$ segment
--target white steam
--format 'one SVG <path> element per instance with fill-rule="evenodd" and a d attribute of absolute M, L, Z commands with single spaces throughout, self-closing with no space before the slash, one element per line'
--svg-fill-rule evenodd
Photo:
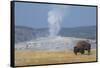
<path fill-rule="evenodd" d="M 52 6 L 51 10 L 48 12 L 48 16 L 49 30 L 49 35 L 50 37 L 54 37 L 57 36 L 61 28 L 61 24 L 64 16 L 66 7 L 62 5 L 58 6 L 59 5 L 55 6 Z"/>

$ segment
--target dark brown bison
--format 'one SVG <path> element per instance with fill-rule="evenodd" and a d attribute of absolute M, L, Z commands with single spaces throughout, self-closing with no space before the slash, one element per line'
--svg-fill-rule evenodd
<path fill-rule="evenodd" d="M 86 53 L 85 52 L 86 49 L 88 51 L 88 55 L 90 55 L 91 48 L 91 44 L 86 41 L 79 41 L 74 48 L 74 52 L 76 56 L 78 52 L 82 54 Z"/>

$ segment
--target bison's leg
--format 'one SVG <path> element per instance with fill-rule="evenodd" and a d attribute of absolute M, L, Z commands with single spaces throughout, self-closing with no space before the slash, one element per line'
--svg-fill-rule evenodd
<path fill-rule="evenodd" d="M 91 50 L 89 48 L 88 51 L 88 55 L 90 55 Z"/>
<path fill-rule="evenodd" d="M 84 54 L 84 49 L 82 49 L 80 50 L 81 54 Z"/>
<path fill-rule="evenodd" d="M 74 47 L 74 54 L 77 55 L 78 49 L 77 47 Z"/>
<path fill-rule="evenodd" d="M 76 56 L 77 54 L 77 52 L 73 52 L 75 53 Z"/>
<path fill-rule="evenodd" d="M 90 55 L 91 49 L 91 45 L 89 45 L 88 50 L 88 55 Z"/>

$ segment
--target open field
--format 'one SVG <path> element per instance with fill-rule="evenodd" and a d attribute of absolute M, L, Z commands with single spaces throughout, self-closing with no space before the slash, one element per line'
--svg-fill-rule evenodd
<path fill-rule="evenodd" d="M 79 62 L 85 62 L 92 61 L 96 61 L 96 50 L 92 50 L 91 53 L 91 55 L 87 55 L 87 51 L 84 55 L 81 55 L 80 53 L 77 55 L 74 54 L 73 51 L 69 51 L 59 52 L 44 52 L 46 51 L 42 52 L 28 51 L 15 51 L 15 65 L 17 66 L 32 65 L 48 64 L 63 63 Z"/>

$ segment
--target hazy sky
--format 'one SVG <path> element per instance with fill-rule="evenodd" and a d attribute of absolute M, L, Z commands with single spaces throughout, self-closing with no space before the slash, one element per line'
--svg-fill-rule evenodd
<path fill-rule="evenodd" d="M 48 11 L 50 11 L 52 5 L 55 5 L 53 4 L 42 4 L 38 3 L 40 4 L 36 3 L 22 3 L 16 2 L 15 7 L 15 25 L 25 26 L 30 27 L 37 28 L 48 27 Z M 76 6 L 66 5 L 64 6 L 68 8 L 65 9 L 64 16 L 64 17 L 61 24 L 61 27 L 72 27 L 85 26 L 96 25 L 96 7 L 92 7 Z"/>

